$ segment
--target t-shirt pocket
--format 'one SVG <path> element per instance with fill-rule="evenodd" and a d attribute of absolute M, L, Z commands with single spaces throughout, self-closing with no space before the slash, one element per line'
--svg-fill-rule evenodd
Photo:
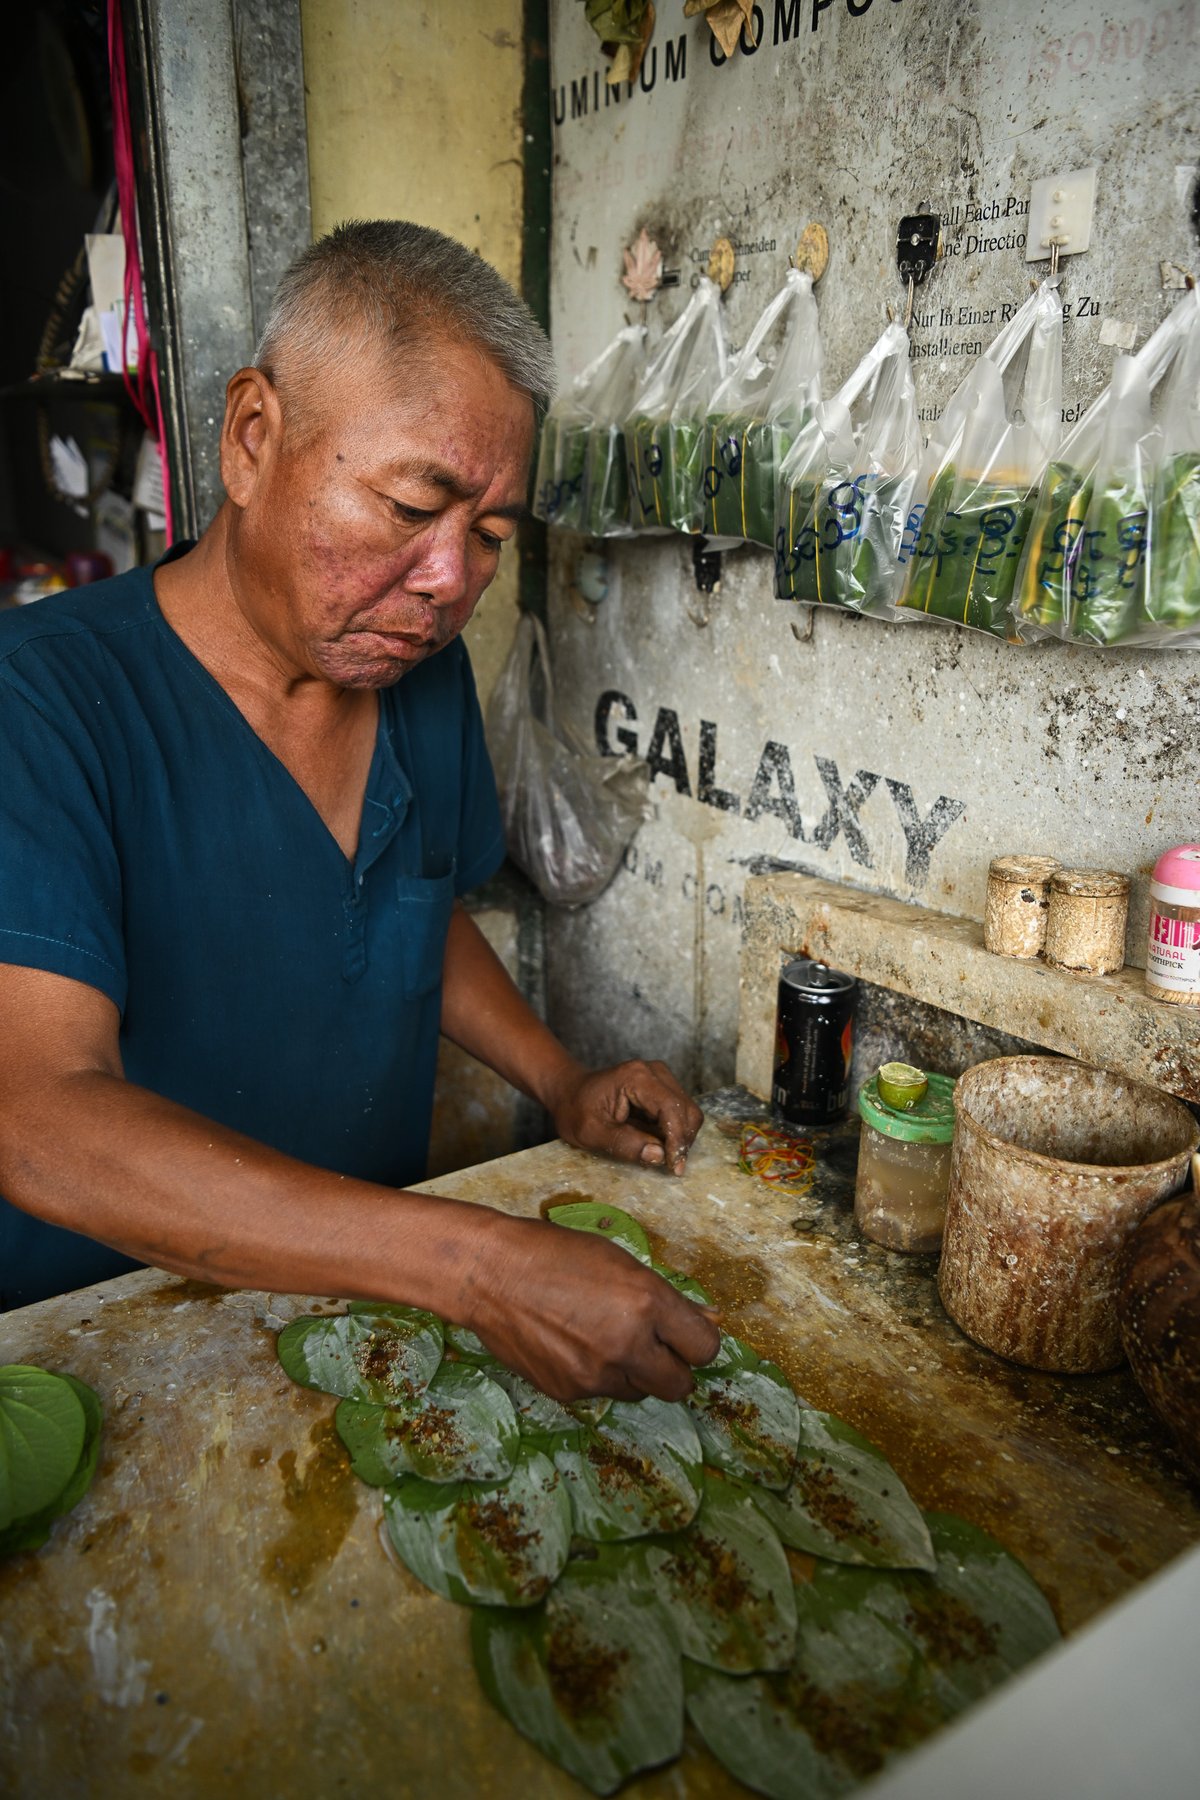
<path fill-rule="evenodd" d="M 441 981 L 447 932 L 455 895 L 455 869 L 453 864 L 447 873 L 436 877 L 404 876 L 396 877 L 396 899 L 400 928 L 400 966 L 404 995 L 411 998 L 426 994 L 436 988 Z"/>

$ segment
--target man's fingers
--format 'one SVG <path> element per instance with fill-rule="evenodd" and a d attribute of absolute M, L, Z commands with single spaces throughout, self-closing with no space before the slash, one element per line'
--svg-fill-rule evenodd
<path fill-rule="evenodd" d="M 710 1309 L 699 1306 L 682 1295 L 674 1294 L 679 1304 L 665 1312 L 658 1328 L 658 1335 L 666 1346 L 689 1365 L 703 1366 L 715 1359 L 720 1346 L 720 1331 Z"/>
<path fill-rule="evenodd" d="M 583 1148 L 602 1151 L 620 1159 L 665 1167 L 671 1174 L 683 1174 L 687 1154 L 704 1120 L 701 1111 L 682 1089 L 665 1063 L 633 1061 L 572 1079 L 554 1107 L 555 1125 L 564 1139 Z"/>
<path fill-rule="evenodd" d="M 644 1386 L 646 1393 L 662 1400 L 678 1402 L 687 1398 L 694 1388 L 694 1374 L 691 1366 L 672 1351 L 666 1343 L 659 1341 L 636 1369 L 636 1381 Z"/>
<path fill-rule="evenodd" d="M 613 1126 L 608 1134 L 605 1147 L 610 1155 L 619 1160 L 649 1164 L 661 1164 L 664 1158 L 664 1150 L 659 1140 L 650 1133 L 633 1123 Z"/>
<path fill-rule="evenodd" d="M 551 1396 L 562 1400 L 600 1393 L 632 1402 L 651 1395 L 672 1401 L 684 1400 L 693 1388 L 692 1366 L 710 1363 L 719 1351 L 720 1332 L 712 1309 L 697 1306 L 662 1277 L 613 1244 L 539 1221 L 505 1220 L 506 1241 L 513 1244 L 508 1270 L 498 1268 L 469 1324 L 497 1356 Z M 614 1154 L 633 1152 L 645 1136 L 632 1126 L 614 1128 L 611 1145 Z"/>
<path fill-rule="evenodd" d="M 703 1122 L 703 1114 L 684 1091 L 664 1063 L 651 1063 L 633 1067 L 623 1087 L 631 1102 L 656 1128 L 663 1145 L 665 1165 L 674 1173 L 682 1173 L 688 1152 Z"/>

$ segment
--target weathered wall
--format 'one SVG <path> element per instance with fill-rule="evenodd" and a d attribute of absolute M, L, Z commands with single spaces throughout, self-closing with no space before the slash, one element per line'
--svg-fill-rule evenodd
<path fill-rule="evenodd" d="M 772 598 L 771 557 L 751 548 L 727 558 L 721 592 L 709 603 L 696 594 L 688 545 L 668 539 L 613 545 L 610 592 L 590 620 L 569 587 L 580 540 L 556 533 L 549 608 L 561 694 L 575 727 L 652 758 L 656 812 L 600 903 L 549 921 L 551 1014 L 578 1048 L 599 1058 L 636 1049 L 670 1058 L 695 1087 L 729 1079 L 735 1042 L 742 882 L 761 857 L 979 918 L 990 855 L 1025 848 L 1136 872 L 1129 950 L 1141 961 L 1147 868 L 1168 844 L 1200 835 L 1200 653 L 1098 652 L 1055 644 L 1020 650 L 950 626 L 904 626 L 788 607 Z M 1091 251 L 1065 262 L 1067 417 L 1094 398 L 1129 327 L 1140 342 L 1176 297 L 1160 289 L 1159 261 L 1199 262 L 1187 219 L 1199 148 L 1200 19 L 1194 2 L 1099 6 L 1080 0 L 761 0 L 761 47 L 716 67 L 703 23 L 664 3 L 640 84 L 606 96 L 599 52 L 577 0 L 554 0 L 551 17 L 555 136 L 551 318 L 564 374 L 595 356 L 631 309 L 619 281 L 621 250 L 645 223 L 682 279 L 648 309 L 653 332 L 672 321 L 720 233 L 739 245 L 737 278 L 725 301 L 730 339 L 741 343 L 810 219 L 828 226 L 832 259 L 818 290 L 829 390 L 846 376 L 899 296 L 894 246 L 898 219 L 924 202 L 948 221 L 948 255 L 918 293 L 913 365 L 923 418 L 934 419 L 1003 307 L 1029 292 L 1022 219 L 1034 178 L 1099 164 Z"/>
<path fill-rule="evenodd" d="M 520 288 L 524 200 L 522 103 L 525 64 L 523 0 L 463 0 L 450 10 L 404 0 L 301 0 L 314 234 L 320 234 L 346 218 L 405 217 L 436 228 L 465 242 Z M 542 1133 L 540 1112 L 466 1054 L 442 1043 L 429 1165 L 436 1175 L 521 1148 Z M 496 884 L 472 903 L 476 922 L 531 1001 L 540 997 L 541 962 L 525 941 L 539 926 L 535 910 L 517 886 Z M 517 614 L 517 545 L 506 549 L 498 575 L 466 633 L 483 704 L 510 646 Z"/>
<path fill-rule="evenodd" d="M 521 112 L 524 64 L 522 0 L 463 0 L 451 10 L 394 0 L 301 0 L 314 234 L 321 234 L 346 218 L 405 217 L 441 230 L 474 248 L 516 286 L 520 285 L 523 189 Z M 517 572 L 514 545 L 466 635 L 482 693 L 486 695 L 507 652 L 516 616 Z"/>

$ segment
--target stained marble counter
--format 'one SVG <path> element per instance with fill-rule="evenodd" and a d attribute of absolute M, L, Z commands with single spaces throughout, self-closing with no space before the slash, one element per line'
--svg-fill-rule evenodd
<path fill-rule="evenodd" d="M 291 1385 L 274 1359 L 275 1331 L 315 1302 L 292 1296 L 215 1290 L 148 1271 L 0 1317 L 0 1362 L 27 1361 L 74 1372 L 100 1392 L 107 1422 L 94 1489 L 40 1552 L 0 1563 L 0 1792 L 33 1800 L 253 1794 L 260 1800 L 324 1800 L 343 1791 L 371 1792 L 387 1800 L 501 1800 L 580 1793 L 490 1710 L 470 1671 L 465 1613 L 428 1593 L 392 1558 L 381 1537 L 379 1495 L 354 1479 L 332 1426 L 333 1401 Z M 761 1107 L 737 1091 L 716 1095 L 683 1179 L 606 1163 L 552 1143 L 430 1183 L 432 1189 L 530 1216 L 571 1198 L 624 1206 L 646 1226 L 662 1259 L 699 1277 L 724 1309 L 727 1326 L 779 1362 L 807 1400 L 842 1415 L 882 1446 L 922 1506 L 959 1512 L 992 1532 L 1029 1565 L 1068 1633 L 1200 1538 L 1200 1502 L 1128 1373 L 1068 1379 L 1017 1369 L 963 1339 L 937 1302 L 933 1259 L 891 1254 L 862 1240 L 853 1223 L 854 1128 L 819 1136 L 817 1182 L 804 1199 L 772 1189 L 737 1168 L 737 1124 Z M 742 1793 L 692 1741 L 678 1767 L 632 1785 L 639 1799 Z"/>

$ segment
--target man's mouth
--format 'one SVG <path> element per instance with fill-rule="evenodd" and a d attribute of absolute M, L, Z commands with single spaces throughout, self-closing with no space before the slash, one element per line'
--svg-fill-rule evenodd
<path fill-rule="evenodd" d="M 406 660 L 424 657 L 439 647 L 439 639 L 435 637 L 423 637 L 418 634 L 388 631 L 377 628 L 363 628 L 353 633 L 356 637 L 374 640 L 383 646 L 392 654 Z"/>

